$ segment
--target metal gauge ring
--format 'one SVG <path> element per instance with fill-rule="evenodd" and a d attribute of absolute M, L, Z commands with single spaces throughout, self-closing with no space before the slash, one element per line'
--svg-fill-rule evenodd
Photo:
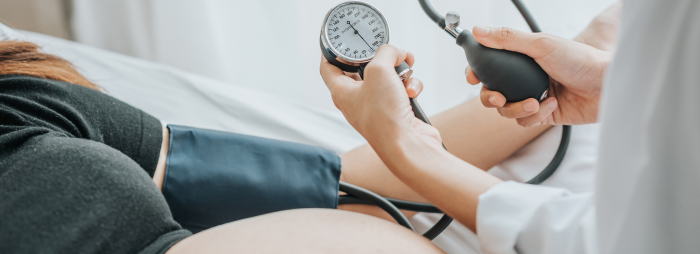
<path fill-rule="evenodd" d="M 349 72 L 357 72 L 360 67 L 365 65 L 374 57 L 378 47 L 388 43 L 390 31 L 389 26 L 383 14 L 375 7 L 368 3 L 360 1 L 349 1 L 340 4 L 331 9 L 324 18 L 323 25 L 321 31 L 320 43 L 323 54 L 329 62 L 343 70 Z"/>

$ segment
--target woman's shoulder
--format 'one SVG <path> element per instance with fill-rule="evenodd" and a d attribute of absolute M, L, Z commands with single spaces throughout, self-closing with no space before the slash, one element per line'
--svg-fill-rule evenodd
<path fill-rule="evenodd" d="M 19 75 L 2 75 L 0 79 L 0 114 L 6 117 L 0 118 L 0 126 L 13 127 L 6 131 L 27 128 L 42 128 L 54 132 L 58 131 L 69 137 L 88 138 L 91 133 L 90 128 L 83 128 L 90 125 L 89 118 L 85 117 L 86 110 L 84 105 L 85 101 L 96 100 L 92 97 L 100 96 L 87 93 L 79 86 L 68 83 L 31 76 Z"/>
<path fill-rule="evenodd" d="M 81 90 L 93 91 L 97 93 L 101 93 L 97 91 L 77 85 L 61 81 L 53 80 L 34 76 L 11 74 L 13 75 L 0 75 L 0 94 L 14 94 L 15 96 L 19 96 L 23 94 L 30 94 L 34 95 L 41 94 L 48 94 L 67 95 L 64 93 L 70 93 L 77 92 Z"/>
<path fill-rule="evenodd" d="M 162 140 L 162 127 L 160 121 L 144 112 L 97 90 L 65 82 L 21 75 L 6 75 L 0 77 L 0 147 L 2 147 L 2 136 L 11 132 L 23 133 L 30 129 L 39 129 L 43 131 L 31 132 L 40 135 L 46 132 L 59 133 L 63 136 L 90 140 L 106 144 L 122 152 L 141 164 L 145 168 L 155 168 Z M 28 140 L 26 136 L 20 140 Z M 6 135 L 9 137 L 18 135 Z"/>
<path fill-rule="evenodd" d="M 43 122 L 57 124 L 61 126 L 77 126 L 81 120 L 88 120 L 83 116 L 90 113 L 93 109 L 97 109 L 111 106 L 106 104 L 112 99 L 98 91 L 73 84 L 39 77 L 20 75 L 4 75 L 0 77 L 0 108 L 7 114 L 11 114 L 16 115 L 30 122 L 37 123 Z M 71 123 L 62 123 L 56 119 L 64 119 Z"/>

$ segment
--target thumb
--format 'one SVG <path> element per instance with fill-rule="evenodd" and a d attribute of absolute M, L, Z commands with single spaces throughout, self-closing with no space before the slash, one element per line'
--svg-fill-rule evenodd
<path fill-rule="evenodd" d="M 475 26 L 472 31 L 475 39 L 484 46 L 497 49 L 503 49 L 522 53 L 536 59 L 543 57 L 554 49 L 557 45 L 555 37 L 545 33 L 532 33 L 521 31 L 511 28 L 506 27 L 496 28 L 492 28 L 480 26 Z"/>

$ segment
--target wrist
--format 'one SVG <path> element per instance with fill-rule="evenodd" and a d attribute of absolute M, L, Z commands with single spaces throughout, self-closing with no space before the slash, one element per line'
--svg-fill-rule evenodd
<path fill-rule="evenodd" d="M 440 141 L 416 129 L 408 128 L 402 128 L 394 132 L 372 140 L 367 140 L 382 160 L 393 173 L 398 176 L 402 174 L 399 170 L 404 171 L 410 169 L 417 169 L 421 170 L 426 168 L 419 165 L 423 161 L 433 159 L 437 159 L 443 156 L 451 155 L 445 150 Z"/>
<path fill-rule="evenodd" d="M 367 141 L 373 148 L 376 152 L 386 151 L 393 156 L 395 152 L 398 152 L 397 148 L 400 147 L 404 140 L 412 135 L 413 131 L 400 125 L 396 125 L 388 122 L 386 123 L 378 123 L 371 126 L 366 126 L 365 131 L 361 132 Z"/>
<path fill-rule="evenodd" d="M 413 126 L 409 126 L 403 121 L 401 121 L 401 117 L 395 117 L 381 110 L 377 110 L 370 114 L 363 114 L 367 117 L 358 120 L 356 124 L 352 124 L 357 130 L 375 149 L 386 147 L 388 148 L 393 147 L 402 139 L 411 135 Z M 409 117 L 413 118 L 413 114 Z"/>

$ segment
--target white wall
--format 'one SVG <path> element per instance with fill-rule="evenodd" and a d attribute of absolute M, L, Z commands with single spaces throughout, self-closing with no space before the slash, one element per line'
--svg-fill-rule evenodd
<path fill-rule="evenodd" d="M 335 110 L 328 93 L 318 73 L 320 57 L 318 38 L 322 20 L 327 11 L 341 1 L 295 0 L 228 1 L 224 0 L 74 0 L 72 27 L 77 41 L 166 64 L 235 84 L 254 88 L 321 109 Z M 414 76 L 423 80 L 426 88 L 419 101 L 428 114 L 433 114 L 455 105 L 478 92 L 477 88 L 469 86 L 464 79 L 463 71 L 467 64 L 462 50 L 454 44 L 454 40 L 442 31 L 425 16 L 416 0 L 368 0 L 385 14 L 391 26 L 391 43 L 415 53 L 417 61 L 414 67 Z M 524 0 L 544 31 L 571 38 L 585 27 L 592 18 L 615 0 Z M 524 30 L 529 29 L 509 0 L 432 0 L 434 7 L 442 14 L 453 10 L 461 13 L 463 28 L 470 28 L 477 24 L 491 26 L 508 26 Z"/>
<path fill-rule="evenodd" d="M 0 0 L 0 21 L 9 26 L 18 29 L 27 30 L 46 34 L 57 37 L 66 38 L 70 37 L 68 22 L 68 6 L 69 0 Z"/>

